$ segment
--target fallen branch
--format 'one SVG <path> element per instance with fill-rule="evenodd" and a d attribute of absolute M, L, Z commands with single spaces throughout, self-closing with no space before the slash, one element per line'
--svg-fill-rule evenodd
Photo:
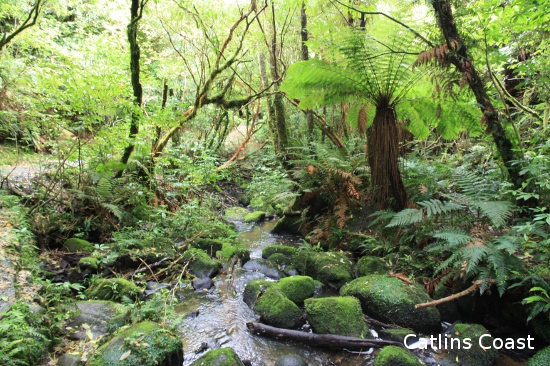
<path fill-rule="evenodd" d="M 483 281 L 475 281 L 470 287 L 465 290 L 455 294 L 436 300 L 420 304 L 416 304 L 414 309 L 436 306 L 448 302 L 452 301 L 470 294 L 474 292 L 482 285 Z"/>
<path fill-rule="evenodd" d="M 375 319 L 364 315 L 363 317 L 364 321 L 368 324 L 390 329 L 405 329 L 402 327 L 394 324 L 390 324 L 384 323 Z"/>
<path fill-rule="evenodd" d="M 403 347 L 403 343 L 392 341 L 382 340 L 366 339 L 330 334 L 318 334 L 286 329 L 278 328 L 255 322 L 247 322 L 246 324 L 250 332 L 255 334 L 288 340 L 297 341 L 319 347 L 342 348 L 357 350 L 365 349 L 373 347 L 378 348 L 388 345 L 394 345 Z"/>
<path fill-rule="evenodd" d="M 133 276 L 138 273 L 144 272 L 153 268 L 155 268 L 159 266 L 164 262 L 167 260 L 172 259 L 171 257 L 166 257 L 150 265 L 145 268 L 139 268 L 132 273 L 131 276 Z"/>

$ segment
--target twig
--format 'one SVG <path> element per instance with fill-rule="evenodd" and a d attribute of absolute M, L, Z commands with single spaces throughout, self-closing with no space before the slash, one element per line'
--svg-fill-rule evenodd
<path fill-rule="evenodd" d="M 179 245 L 177 249 L 179 250 L 181 249 L 189 243 L 194 241 L 196 239 L 201 235 L 202 235 L 203 231 L 201 230 L 195 235 L 189 239 L 188 239 L 185 241 L 180 245 Z"/>
<path fill-rule="evenodd" d="M 157 283 L 159 283 L 159 282 L 157 278 L 149 265 L 142 259 L 138 257 L 139 260 L 148 268 L 151 273 L 151 274 Z"/>
<path fill-rule="evenodd" d="M 470 287 L 465 290 L 455 294 L 436 300 L 420 304 L 415 304 L 415 309 L 436 306 L 448 302 L 452 301 L 470 294 L 476 291 L 483 283 L 483 281 L 479 280 L 473 283 Z"/>
<path fill-rule="evenodd" d="M 171 257 L 165 257 L 159 261 L 154 263 L 147 267 L 151 269 L 154 268 L 155 268 L 159 266 L 164 262 L 167 260 L 172 259 Z M 138 268 L 138 269 L 134 271 L 131 275 L 132 276 L 136 275 L 135 274 L 143 272 L 147 270 L 146 268 Z"/>
<path fill-rule="evenodd" d="M 386 328 L 393 329 L 405 329 L 402 327 L 394 324 L 390 324 L 384 323 L 368 316 L 364 315 L 363 317 L 364 321 L 370 324 Z"/>

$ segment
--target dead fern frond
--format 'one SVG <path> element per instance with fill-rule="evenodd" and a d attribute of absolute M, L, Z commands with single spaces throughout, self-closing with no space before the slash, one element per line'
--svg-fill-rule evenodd
<path fill-rule="evenodd" d="M 444 68 L 450 66 L 450 62 L 447 55 L 448 55 L 449 48 L 447 44 L 443 44 L 435 47 L 431 49 L 421 52 L 416 59 L 413 64 L 413 68 L 427 64 L 435 63 Z M 455 40 L 451 42 L 451 47 L 455 50 L 458 46 L 458 41 Z"/>

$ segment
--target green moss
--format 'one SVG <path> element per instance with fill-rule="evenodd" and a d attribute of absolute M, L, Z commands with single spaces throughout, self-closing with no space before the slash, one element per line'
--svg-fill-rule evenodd
<path fill-rule="evenodd" d="M 97 271 L 98 267 L 98 259 L 94 257 L 84 257 L 80 259 L 78 263 L 78 267 L 83 270 L 85 269 L 89 269 L 95 271 Z"/>
<path fill-rule="evenodd" d="M 340 252 L 333 252 L 321 253 L 306 251 L 297 251 L 293 257 L 292 263 L 303 275 L 307 275 L 333 288 L 338 289 L 348 282 L 352 280 L 354 276 L 352 263 L 344 253 Z"/>
<path fill-rule="evenodd" d="M 479 337 L 485 334 L 489 334 L 488 330 L 482 326 L 477 324 L 456 324 L 451 334 L 454 339 L 458 338 L 460 340 L 460 344 L 464 344 L 462 340 L 469 337 L 472 347 L 469 349 L 465 349 L 457 347 L 452 347 L 452 349 L 447 349 L 450 355 L 447 359 L 452 360 L 459 359 L 461 366 L 488 366 L 492 365 L 498 353 L 498 350 L 492 347 L 489 349 L 484 350 L 479 345 Z M 492 346 L 493 338 L 491 337 L 483 337 L 483 345 L 488 346 Z"/>
<path fill-rule="evenodd" d="M 113 278 L 111 279 L 99 279 L 92 283 L 90 287 L 86 290 L 85 294 L 90 298 L 102 300 L 109 300 L 120 301 L 126 298 L 134 300 L 141 290 L 132 282 L 121 278 Z"/>
<path fill-rule="evenodd" d="M 274 264 L 278 266 L 286 266 L 290 264 L 292 259 L 288 257 L 281 253 L 274 253 L 266 260 L 269 262 Z"/>
<path fill-rule="evenodd" d="M 85 240 L 76 238 L 72 238 L 66 240 L 63 246 L 67 251 L 72 252 L 79 252 L 92 253 L 94 250 L 94 245 L 89 242 Z"/>
<path fill-rule="evenodd" d="M 227 347 L 223 348 L 209 351 L 194 362 L 191 366 L 245 366 L 232 348 Z"/>
<path fill-rule="evenodd" d="M 418 338 L 413 330 L 409 329 L 382 329 L 378 331 L 382 338 L 403 343 L 406 336 L 412 334 L 416 336 L 415 337 L 410 337 L 406 340 L 409 345 L 419 340 Z"/>
<path fill-rule="evenodd" d="M 213 257 L 216 256 L 216 252 L 221 251 L 223 247 L 223 242 L 222 242 L 218 240 L 205 238 L 199 238 L 192 243 L 192 247 L 197 248 L 203 250 L 211 256 Z"/>
<path fill-rule="evenodd" d="M 532 358 L 528 360 L 526 366 L 546 366 L 550 365 L 550 346 L 549 346 L 537 352 Z"/>
<path fill-rule="evenodd" d="M 44 356 L 46 349 L 50 346 L 50 341 L 47 335 L 47 329 L 43 326 L 41 318 L 35 314 L 28 304 L 22 301 L 17 301 L 11 305 L 10 310 L 0 316 L 0 364 L 5 365 L 20 365 L 33 366 L 38 365 Z"/>
<path fill-rule="evenodd" d="M 242 221 L 246 215 L 250 213 L 251 212 L 242 207 L 230 207 L 226 209 L 223 217 L 225 220 L 232 221 Z"/>
<path fill-rule="evenodd" d="M 221 261 L 227 261 L 234 256 L 239 259 L 242 265 L 243 265 L 250 260 L 250 249 L 246 247 L 242 244 L 233 245 L 225 242 L 221 251 Z"/>
<path fill-rule="evenodd" d="M 142 322 L 128 328 L 123 328 L 117 332 L 111 340 L 98 348 L 88 363 L 89 366 L 142 366 L 165 365 L 179 364 L 183 363 L 183 357 L 182 344 L 178 337 L 155 323 L 149 322 Z"/>
<path fill-rule="evenodd" d="M 264 279 L 258 279 L 252 281 L 247 284 L 243 293 L 243 301 L 252 309 L 257 300 L 267 289 L 276 283 L 271 281 L 267 281 Z"/>
<path fill-rule="evenodd" d="M 269 245 L 265 247 L 264 247 L 262 251 L 262 258 L 267 259 L 273 255 L 278 253 L 290 258 L 291 257 L 299 250 L 296 248 L 284 245 Z"/>
<path fill-rule="evenodd" d="M 266 213 L 262 211 L 255 211 L 248 214 L 244 217 L 243 221 L 247 223 L 258 222 L 264 220 L 266 216 Z"/>
<path fill-rule="evenodd" d="M 547 343 L 550 343 L 550 313 L 541 313 L 535 317 L 532 321 L 534 331 L 536 335 L 542 339 Z"/>
<path fill-rule="evenodd" d="M 257 300 L 253 309 L 255 313 L 257 313 L 265 323 L 276 327 L 285 328 L 294 328 L 298 326 L 302 319 L 302 313 L 296 304 L 290 300 L 277 288 L 272 286 L 266 290 L 264 294 Z"/>
<path fill-rule="evenodd" d="M 408 350 L 400 347 L 390 345 L 383 348 L 380 352 L 376 357 L 373 366 L 421 366 L 424 364 L 419 360 L 418 360 L 414 354 Z"/>
<path fill-rule="evenodd" d="M 285 234 L 287 233 L 297 235 L 301 235 L 300 228 L 303 221 L 302 217 L 299 215 L 284 215 L 279 219 L 274 227 L 271 232 L 275 234 Z"/>
<path fill-rule="evenodd" d="M 385 263 L 381 258 L 375 257 L 366 256 L 361 258 L 360 258 L 357 264 L 357 273 L 358 277 L 362 277 L 367 275 L 376 274 L 387 274 L 388 270 Z"/>
<path fill-rule="evenodd" d="M 353 297 L 326 297 L 324 298 L 311 298 L 305 300 L 305 309 L 308 319 L 312 326 L 315 332 L 323 334 L 337 334 L 347 336 L 364 338 L 370 335 L 366 324 L 363 318 L 362 310 L 359 301 Z"/>
<path fill-rule="evenodd" d="M 312 278 L 308 276 L 294 276 L 290 277 L 282 278 L 276 285 L 279 290 L 288 298 L 296 304 L 300 304 L 304 302 L 304 300 L 313 296 L 315 289 L 315 284 Z"/>
<path fill-rule="evenodd" d="M 423 303 L 431 300 L 429 296 L 423 288 L 417 285 L 412 286 L 405 283 L 396 278 L 385 275 L 372 275 L 358 278 L 352 281 L 341 288 L 340 293 L 343 296 L 353 296 L 358 298 L 365 313 L 375 318 L 384 322 L 394 323 L 403 327 L 411 328 L 417 332 L 429 334 L 440 330 L 440 316 L 438 310 L 433 307 L 415 309 L 416 304 Z"/>
<path fill-rule="evenodd" d="M 184 260 L 189 261 L 188 270 L 196 276 L 201 278 L 206 277 L 214 277 L 222 267 L 222 265 L 220 261 L 213 259 L 204 251 L 199 249 L 191 248 L 185 252 L 183 256 Z"/>

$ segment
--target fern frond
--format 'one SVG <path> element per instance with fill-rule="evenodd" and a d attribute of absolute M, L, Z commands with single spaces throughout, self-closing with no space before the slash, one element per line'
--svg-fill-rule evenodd
<path fill-rule="evenodd" d="M 472 237 L 466 233 L 463 229 L 459 228 L 446 228 L 442 230 L 433 234 L 432 237 L 439 239 L 444 240 L 448 243 L 453 247 L 456 246 L 460 246 L 465 244 L 472 240 Z"/>
<path fill-rule="evenodd" d="M 423 209 L 404 209 L 394 215 L 389 224 L 386 225 L 386 227 L 405 226 L 420 222 L 421 222 L 423 218 Z"/>
<path fill-rule="evenodd" d="M 462 209 L 463 207 L 451 201 L 443 202 L 439 200 L 433 199 L 416 203 L 426 209 L 426 217 L 430 217 L 434 215 L 439 214 L 446 213 Z"/>
<path fill-rule="evenodd" d="M 514 212 L 515 206 L 511 202 L 505 201 L 487 201 L 483 202 L 475 202 L 472 206 L 477 209 L 481 212 L 482 216 L 487 217 L 495 227 L 501 227 L 505 225 L 507 221 L 511 218 Z"/>
<path fill-rule="evenodd" d="M 101 203 L 101 206 L 107 209 L 116 217 L 120 220 L 122 220 L 124 213 L 118 206 L 112 204 L 106 203 Z"/>

